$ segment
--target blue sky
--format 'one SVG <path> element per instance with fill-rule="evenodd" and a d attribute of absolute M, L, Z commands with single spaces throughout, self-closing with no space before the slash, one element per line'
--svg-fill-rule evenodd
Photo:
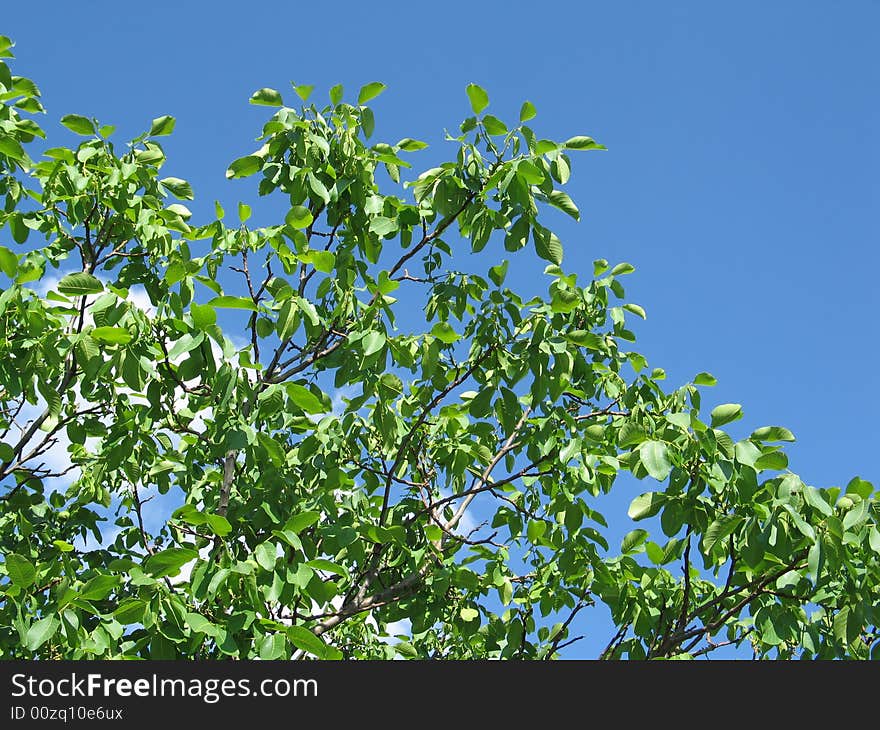
<path fill-rule="evenodd" d="M 250 151 L 269 110 L 246 103 L 252 91 L 263 86 L 278 88 L 293 103 L 289 82 L 314 84 L 321 101 L 332 84 L 343 83 L 351 98 L 366 81 L 381 80 L 390 88 L 373 103 L 377 117 L 376 140 L 415 137 L 432 145 L 412 160 L 426 168 L 449 153 L 442 135 L 470 113 L 464 87 L 474 81 L 490 92 L 492 114 L 513 122 L 524 98 L 539 109 L 532 124 L 541 136 L 561 139 L 587 133 L 608 146 L 609 152 L 578 154 L 567 190 L 582 210 L 582 223 L 553 219 L 566 250 L 565 268 L 590 278 L 593 258 L 632 262 L 638 270 L 626 281 L 628 299 L 646 307 L 648 320 L 635 325 L 638 350 L 667 372 L 670 389 L 706 369 L 720 380 L 703 398 L 707 410 L 719 402 L 742 402 L 746 417 L 730 429 L 738 437 L 761 425 L 786 425 L 799 437 L 789 449 L 792 470 L 817 487 L 845 483 L 855 474 L 878 483 L 876 452 L 880 346 L 877 339 L 880 141 L 880 69 L 876 51 L 880 4 L 866 0 L 843 3 L 675 2 L 442 3 L 174 3 L 157 0 L 142 8 L 99 0 L 83 5 L 53 3 L 51 10 L 21 3 L 4 6 L 1 32 L 16 40 L 14 71 L 38 81 L 49 113 L 44 125 L 56 143 L 76 141 L 56 121 L 65 113 L 86 114 L 117 126 L 119 140 L 139 134 L 161 113 L 177 117 L 176 133 L 163 143 L 169 157 L 166 173 L 189 179 L 196 191 L 195 220 L 210 217 L 216 198 L 231 212 L 239 198 L 254 204 L 256 223 L 271 222 L 272 203 L 256 204 L 254 182 L 224 180 L 227 162 Z M 508 283 L 531 292 L 537 279 L 529 267 L 512 265 Z"/>

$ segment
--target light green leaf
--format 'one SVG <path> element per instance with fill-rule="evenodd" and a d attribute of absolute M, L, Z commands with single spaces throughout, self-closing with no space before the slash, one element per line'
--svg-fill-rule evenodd
<path fill-rule="evenodd" d="M 463 621 L 468 622 L 475 620 L 479 617 L 479 611 L 472 607 L 462 607 L 459 612 L 459 616 Z"/>
<path fill-rule="evenodd" d="M 519 116 L 520 122 L 524 122 L 528 121 L 536 116 L 537 112 L 535 107 L 530 101 L 525 101 L 522 105 Z"/>
<path fill-rule="evenodd" d="M 295 534 L 298 534 L 304 530 L 317 522 L 320 517 L 320 513 L 313 511 L 304 511 L 290 518 L 285 524 L 283 529 L 291 531 Z"/>
<path fill-rule="evenodd" d="M 470 83 L 466 88 L 466 92 L 470 101 L 471 106 L 474 113 L 478 114 L 484 110 L 489 104 L 489 100 L 488 95 L 484 89 L 474 83 Z"/>
<path fill-rule="evenodd" d="M 0 246 L 0 269 L 9 279 L 14 279 L 18 268 L 18 258 L 16 254 L 8 248 L 4 246 Z"/>
<path fill-rule="evenodd" d="M 540 185 L 544 180 L 544 174 L 538 166 L 528 160 L 523 159 L 517 164 L 516 173 L 528 184 Z"/>
<path fill-rule="evenodd" d="M 327 409 L 322 401 L 305 386 L 295 383 L 287 383 L 285 386 L 288 395 L 293 402 L 307 413 L 314 414 L 326 412 Z"/>
<path fill-rule="evenodd" d="M 624 554 L 628 554 L 633 552 L 647 540 L 648 532 L 643 529 L 634 529 L 625 535 L 621 544 L 621 552 Z"/>
<path fill-rule="evenodd" d="M 646 319 L 646 313 L 644 309 L 639 305 L 632 303 L 626 303 L 622 305 L 624 309 L 633 313 L 643 319 Z"/>
<path fill-rule="evenodd" d="M 713 386 L 717 384 L 717 380 L 711 373 L 705 372 L 700 372 L 694 379 L 694 384 L 698 385 L 709 386 Z"/>
<path fill-rule="evenodd" d="M 711 424 L 713 429 L 739 419 L 743 416 L 742 407 L 740 404 L 733 404 L 729 403 L 720 405 L 715 408 L 711 411 Z"/>
<path fill-rule="evenodd" d="M 364 356 L 369 356 L 379 351 L 384 347 L 386 340 L 384 333 L 376 331 L 369 331 L 362 341 L 363 352 Z"/>
<path fill-rule="evenodd" d="M 283 106 L 283 100 L 281 94 L 275 89 L 263 87 L 254 92 L 249 99 L 249 104 L 277 107 Z"/>
<path fill-rule="evenodd" d="M 628 515 L 632 520 L 637 521 L 648 518 L 657 514 L 666 502 L 667 498 L 665 494 L 657 492 L 649 492 L 637 496 L 631 503 L 628 509 Z"/>
<path fill-rule="evenodd" d="M 222 537 L 228 535 L 231 531 L 232 527 L 228 520 L 222 515 L 211 513 L 206 513 L 206 523 L 207 525 L 215 535 Z"/>
<path fill-rule="evenodd" d="M 295 229 L 305 229 L 313 223 L 314 217 L 309 209 L 300 205 L 296 205 L 289 210 L 285 217 L 285 223 Z"/>
<path fill-rule="evenodd" d="M 263 159 L 254 155 L 249 155 L 234 160 L 229 166 L 225 174 L 227 179 L 247 177 L 259 171 L 263 165 Z"/>
<path fill-rule="evenodd" d="M 591 137 L 585 136 L 576 136 L 567 140 L 564 144 L 566 149 L 577 150 L 605 149 L 605 147 L 596 143 Z"/>
<path fill-rule="evenodd" d="M 150 128 L 149 136 L 163 136 L 171 134 L 175 127 L 176 121 L 174 117 L 168 115 L 164 115 L 153 120 Z"/>
<path fill-rule="evenodd" d="M 203 305 L 193 302 L 190 306 L 190 313 L 192 317 L 194 325 L 199 329 L 204 330 L 216 324 L 217 318 L 216 310 L 211 305 Z"/>
<path fill-rule="evenodd" d="M 155 554 L 146 559 L 144 563 L 144 570 L 155 577 L 160 577 L 173 576 L 178 574 L 182 566 L 189 562 L 198 558 L 197 551 L 187 548 L 171 547 Z"/>
<path fill-rule="evenodd" d="M 568 194 L 560 190 L 553 190 L 548 196 L 549 202 L 555 207 L 566 213 L 576 220 L 580 220 L 580 214 L 577 207 Z"/>
<path fill-rule="evenodd" d="M 167 189 L 178 198 L 184 200 L 194 200 L 194 195 L 191 186 L 187 181 L 174 177 L 168 177 L 158 181 Z"/>
<path fill-rule="evenodd" d="M 542 520 L 532 520 L 528 523 L 527 532 L 527 536 L 529 541 L 534 544 L 539 541 L 546 531 L 547 527 L 547 523 Z"/>
<path fill-rule="evenodd" d="M 33 564 L 26 557 L 13 553 L 8 553 L 5 558 L 5 565 L 6 571 L 12 583 L 22 588 L 27 588 L 33 584 L 36 578 L 36 570 Z"/>
<path fill-rule="evenodd" d="M 386 85 L 380 82 L 372 82 L 363 86 L 360 90 L 358 96 L 358 105 L 362 105 L 376 97 L 384 91 L 386 87 Z"/>
<path fill-rule="evenodd" d="M 60 123 L 74 133 L 83 136 L 91 136 L 96 134 L 96 128 L 94 122 L 86 117 L 75 114 L 69 114 L 61 117 Z"/>
<path fill-rule="evenodd" d="M 438 322 L 431 328 L 431 334 L 438 339 L 447 344 L 451 344 L 460 339 L 460 335 L 446 322 Z"/>
<path fill-rule="evenodd" d="M 78 592 L 80 597 L 86 600 L 104 600 L 120 582 L 118 576 L 105 575 L 98 575 L 87 582 Z"/>
<path fill-rule="evenodd" d="M 266 571 L 273 571 L 276 565 L 277 555 L 275 544 L 270 542 L 264 542 L 257 545 L 254 552 L 254 556 L 258 564 Z"/>
<path fill-rule="evenodd" d="M 220 308 L 246 309 L 247 310 L 256 311 L 257 307 L 251 298 L 243 297 L 224 295 L 213 298 L 207 304 L 208 306 Z"/>
<path fill-rule="evenodd" d="M 428 147 L 428 143 L 410 138 L 404 138 L 397 142 L 396 147 L 397 147 L 404 151 L 411 152 L 420 150 Z"/>
<path fill-rule="evenodd" d="M 299 98 L 304 102 L 308 100 L 314 89 L 314 85 L 296 85 L 291 82 L 292 87 Z"/>
<path fill-rule="evenodd" d="M 710 553 L 715 546 L 734 532 L 743 520 L 743 516 L 732 514 L 722 516 L 712 522 L 706 530 L 703 537 L 703 548 L 706 553 Z"/>
<path fill-rule="evenodd" d="M 337 660 L 342 658 L 342 654 L 337 648 L 329 646 L 320 638 L 303 626 L 296 625 L 287 628 L 286 633 L 290 641 L 298 648 L 323 660 Z"/>
<path fill-rule="evenodd" d="M 78 272 L 64 276 L 58 283 L 57 287 L 59 292 L 71 296 L 82 296 L 90 294 L 98 293 L 104 290 L 104 287 L 100 280 L 88 273 L 84 272 Z"/>
<path fill-rule="evenodd" d="M 48 616 L 38 620 L 31 625 L 27 632 L 25 643 L 27 649 L 34 652 L 38 649 L 55 634 L 60 625 L 60 620 L 55 616 Z"/>
<path fill-rule="evenodd" d="M 666 443 L 652 440 L 643 442 L 639 447 L 639 453 L 641 462 L 650 476 L 659 481 L 664 481 L 668 476 L 672 468 L 672 466 L 668 458 L 668 448 Z"/>
<path fill-rule="evenodd" d="M 779 441 L 792 442 L 796 440 L 792 432 L 786 428 L 779 426 L 766 426 L 757 429 L 751 434 L 750 439 L 766 442 L 777 442 Z"/>
<path fill-rule="evenodd" d="M 133 335 L 126 329 L 120 327 L 108 326 L 97 327 L 89 332 L 90 336 L 97 341 L 110 344 L 127 344 L 132 341 Z"/>

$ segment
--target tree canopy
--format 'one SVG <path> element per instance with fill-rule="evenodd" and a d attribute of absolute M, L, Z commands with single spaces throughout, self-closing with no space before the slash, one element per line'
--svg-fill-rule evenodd
<path fill-rule="evenodd" d="M 564 190 L 576 154 L 605 149 L 588 135 L 546 140 L 531 126 L 537 110 L 526 101 L 515 123 L 487 113 L 489 95 L 474 83 L 465 89 L 472 113 L 446 141 L 455 150 L 447 163 L 413 172 L 423 141 L 376 142 L 370 101 L 385 89 L 380 82 L 365 85 L 354 98 L 333 86 L 328 105 L 312 101 L 312 88 L 259 89 L 249 101 L 272 109 L 254 151 L 229 163 L 227 178 L 251 178 L 287 212 L 269 226 L 252 226 L 249 205 L 198 224 L 185 204 L 194 194 L 186 180 L 165 175 L 161 138 L 173 132 L 175 119 L 160 116 L 136 139 L 120 145 L 112 127 L 77 113 L 60 118 L 80 143 L 30 153 L 27 145 L 45 137 L 39 88 L 0 60 L 0 323 L 0 658 L 554 658 L 586 631 L 593 608 L 604 604 L 615 623 L 600 658 L 684 658 L 710 655 L 721 646 L 745 647 L 761 658 L 876 658 L 879 654 L 880 536 L 875 488 L 857 476 L 845 488 L 809 486 L 791 471 L 782 445 L 795 439 L 785 426 L 765 426 L 736 442 L 723 428 L 743 416 L 739 403 L 701 411 L 701 394 L 716 381 L 706 372 L 675 389 L 664 389 L 664 373 L 635 351 L 627 320 L 646 313 L 626 298 L 623 282 L 634 266 L 597 259 L 591 272 L 566 271 L 561 240 L 548 226 L 552 208 L 579 219 L 578 206 Z M 609 545 L 609 528 L 627 517 L 602 513 L 603 499 L 628 474 L 646 483 L 627 514 L 642 525 Z M 528 298 L 506 286 L 508 267 L 532 266 L 542 259 L 546 294 Z M 11 40 L 0 36 L 0 56 L 11 58 Z"/>

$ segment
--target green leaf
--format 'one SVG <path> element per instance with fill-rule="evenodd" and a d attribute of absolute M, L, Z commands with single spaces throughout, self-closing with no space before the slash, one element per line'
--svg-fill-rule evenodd
<path fill-rule="evenodd" d="M 528 184 L 540 185 L 545 179 L 544 174 L 538 166 L 528 160 L 523 159 L 517 164 L 516 173 Z"/>
<path fill-rule="evenodd" d="M 288 626 L 286 633 L 290 641 L 299 649 L 315 656 L 320 659 L 327 660 L 337 660 L 342 658 L 342 653 L 337 649 L 328 645 L 320 638 L 303 626 Z"/>
<path fill-rule="evenodd" d="M 110 575 L 98 575 L 87 582 L 78 592 L 80 597 L 86 600 L 102 600 L 106 598 L 119 583 L 119 577 Z"/>
<path fill-rule="evenodd" d="M 766 442 L 777 442 L 781 441 L 788 442 L 792 442 L 796 440 L 792 432 L 786 428 L 779 426 L 767 426 L 756 429 L 751 435 L 750 439 Z"/>
<path fill-rule="evenodd" d="M 869 544 L 872 550 L 880 555 L 880 532 L 876 526 L 872 526 L 869 532 Z"/>
<path fill-rule="evenodd" d="M 89 332 L 90 336 L 97 341 L 110 344 L 128 344 L 133 339 L 133 335 L 126 329 L 120 327 L 108 326 L 97 327 Z"/>
<path fill-rule="evenodd" d="M 14 279 L 16 275 L 18 266 L 18 258 L 16 254 L 5 246 L 0 246 L 0 269 L 9 279 Z"/>
<path fill-rule="evenodd" d="M 547 523 L 542 520 L 532 520 L 528 523 L 527 534 L 528 540 L 535 545 L 543 536 L 547 528 Z"/>
<path fill-rule="evenodd" d="M 646 319 L 646 313 L 644 309 L 639 305 L 632 303 L 626 303 L 622 305 L 625 310 L 629 311 L 638 316 L 642 319 Z"/>
<path fill-rule="evenodd" d="M 84 272 L 79 272 L 65 275 L 58 283 L 57 287 L 59 292 L 72 296 L 82 296 L 90 294 L 98 293 L 104 290 L 102 282 L 91 274 Z"/>
<path fill-rule="evenodd" d="M 850 480 L 846 488 L 846 494 L 856 494 L 865 500 L 870 498 L 874 490 L 872 483 L 862 479 L 857 476 Z"/>
<path fill-rule="evenodd" d="M 483 119 L 483 125 L 487 133 L 491 136 L 498 136 L 507 134 L 508 130 L 506 125 L 500 120 L 492 115 L 486 115 Z"/>
<path fill-rule="evenodd" d="M 266 571 L 273 571 L 275 567 L 277 559 L 277 551 L 274 543 L 268 542 L 258 544 L 254 552 L 254 556 L 258 564 Z"/>
<path fill-rule="evenodd" d="M 576 220 L 580 220 L 580 214 L 578 209 L 568 194 L 560 190 L 553 190 L 548 196 L 549 202 L 555 207 L 566 213 Z"/>
<path fill-rule="evenodd" d="M 301 260 L 306 263 L 311 263 L 317 271 L 324 273 L 331 273 L 334 268 L 336 260 L 336 256 L 332 251 L 314 250 L 310 250 L 300 256 Z"/>
<path fill-rule="evenodd" d="M 252 214 L 252 207 L 239 201 L 238 206 L 238 214 L 240 223 L 244 223 L 249 220 Z"/>
<path fill-rule="evenodd" d="M 717 379 L 711 374 L 707 372 L 700 372 L 694 379 L 694 384 L 698 385 L 709 386 L 713 386 L 717 384 Z"/>
<path fill-rule="evenodd" d="M 663 564 L 665 554 L 663 548 L 653 541 L 648 541 L 645 547 L 645 551 L 651 562 L 657 565 Z"/>
<path fill-rule="evenodd" d="M 668 458 L 668 449 L 667 444 L 659 441 L 644 441 L 639 447 L 640 460 L 650 476 L 659 481 L 664 481 L 668 476 L 672 468 L 672 466 Z"/>
<path fill-rule="evenodd" d="M 577 150 L 605 149 L 603 145 L 597 144 L 591 137 L 585 136 L 576 136 L 567 140 L 564 144 L 566 149 Z"/>
<path fill-rule="evenodd" d="M 380 82 L 372 82 L 363 86 L 360 90 L 358 96 L 358 105 L 362 105 L 376 97 L 384 91 L 386 87 L 386 85 Z"/>
<path fill-rule="evenodd" d="M 637 521 L 651 517 L 657 514 L 666 502 L 667 498 L 665 494 L 657 492 L 649 492 L 637 496 L 631 503 L 628 509 L 628 515 L 632 520 Z"/>
<path fill-rule="evenodd" d="M 304 511 L 290 518 L 285 524 L 283 529 L 292 531 L 294 534 L 298 534 L 317 522 L 320 517 L 320 513 L 313 511 Z"/>
<path fill-rule="evenodd" d="M 12 583 L 22 588 L 27 588 L 35 582 L 36 576 L 36 570 L 34 566 L 26 557 L 13 553 L 6 554 L 5 563 L 6 571 Z"/>
<path fill-rule="evenodd" d="M 283 100 L 281 94 L 275 89 L 263 87 L 254 92 L 249 99 L 249 104 L 277 107 L 283 106 Z"/>
<path fill-rule="evenodd" d="M 460 335 L 446 322 L 438 322 L 431 328 L 431 334 L 438 339 L 447 344 L 451 344 L 460 339 Z"/>
<path fill-rule="evenodd" d="M 0 136 L 0 153 L 19 162 L 24 162 L 27 156 L 19 142 L 12 137 Z"/>
<path fill-rule="evenodd" d="M 232 527 L 228 520 L 222 515 L 211 513 L 206 513 L 206 523 L 214 534 L 221 537 L 228 535 L 231 531 Z"/>
<path fill-rule="evenodd" d="M 197 551 L 187 548 L 171 547 L 155 554 L 146 559 L 144 563 L 144 570 L 148 573 L 158 578 L 177 575 L 181 567 L 187 563 L 198 558 Z"/>
<path fill-rule="evenodd" d="M 525 101 L 522 105 L 519 116 L 520 122 L 524 122 L 528 121 L 536 116 L 537 112 L 535 107 L 530 101 Z"/>
<path fill-rule="evenodd" d="M 175 127 L 176 122 L 175 118 L 169 115 L 164 115 L 153 120 L 151 126 L 149 136 L 163 136 L 171 134 Z"/>
<path fill-rule="evenodd" d="M 384 333 L 376 331 L 369 331 L 362 341 L 363 352 L 364 356 L 369 356 L 379 351 L 385 346 L 386 338 Z"/>
<path fill-rule="evenodd" d="M 397 147 L 404 151 L 411 152 L 420 150 L 428 147 L 428 143 L 410 138 L 404 138 L 397 142 L 396 147 Z"/>
<path fill-rule="evenodd" d="M 494 266 L 489 269 L 489 276 L 490 278 L 496 286 L 502 286 L 507 273 L 509 262 L 505 259 L 501 264 Z"/>
<path fill-rule="evenodd" d="M 459 612 L 459 616 L 463 621 L 468 622 L 476 620 L 479 616 L 479 610 L 472 607 L 462 607 Z"/>
<path fill-rule="evenodd" d="M 186 200 L 194 200 L 194 195 L 191 186 L 187 181 L 174 177 L 168 177 L 158 181 L 179 199 Z"/>
<path fill-rule="evenodd" d="M 95 135 L 97 130 L 93 121 L 84 116 L 73 114 L 69 114 L 61 117 L 60 122 L 65 127 L 76 134 L 83 136 L 90 136 Z"/>
<path fill-rule="evenodd" d="M 263 165 L 263 159 L 254 155 L 249 155 L 236 159 L 231 163 L 226 171 L 225 175 L 227 179 L 240 178 L 249 176 L 259 171 Z"/>
<path fill-rule="evenodd" d="M 305 229 L 313 223 L 314 217 L 309 209 L 300 205 L 296 205 L 291 208 L 285 217 L 285 223 L 295 229 Z"/>
<path fill-rule="evenodd" d="M 205 617 L 200 614 L 192 612 L 187 612 L 185 618 L 187 624 L 193 632 L 215 636 L 217 632 L 217 627 Z"/>
<path fill-rule="evenodd" d="M 296 405 L 309 414 L 316 414 L 326 412 L 326 408 L 323 402 L 306 387 L 296 383 L 287 383 L 285 387 L 289 397 Z"/>
<path fill-rule="evenodd" d="M 634 529 L 625 535 L 621 544 L 621 552 L 624 554 L 628 554 L 633 552 L 647 540 L 648 532 L 643 529 Z"/>
<path fill-rule="evenodd" d="M 306 565 L 314 569 L 333 573 L 342 577 L 348 576 L 348 572 L 344 567 L 329 560 L 321 558 L 317 558 L 307 562 Z"/>
<path fill-rule="evenodd" d="M 537 227 L 533 231 L 533 237 L 536 253 L 543 259 L 551 262 L 557 265 L 561 265 L 563 258 L 563 248 L 561 242 L 555 234 L 549 231 L 545 234 L 539 233 Z M 579 301 L 575 294 L 574 301 Z"/>
<path fill-rule="evenodd" d="M 55 634 L 60 625 L 60 620 L 55 616 L 48 616 L 34 622 L 27 631 L 25 643 L 26 648 L 31 651 L 35 651 L 39 648 Z"/>
<path fill-rule="evenodd" d="M 256 311 L 257 307 L 251 298 L 223 295 L 214 298 L 207 303 L 208 306 L 220 308 L 246 309 L 247 310 Z"/>
<path fill-rule="evenodd" d="M 332 87 L 329 91 L 329 95 L 330 99 L 332 105 L 336 106 L 342 101 L 343 95 L 343 87 L 340 83 Z"/>
<path fill-rule="evenodd" d="M 314 85 L 296 85 L 291 83 L 292 87 L 299 98 L 304 102 L 308 100 L 314 89 Z"/>
<path fill-rule="evenodd" d="M 125 598 L 119 605 L 113 613 L 113 617 L 123 625 L 128 625 L 142 622 L 148 604 L 143 600 L 135 598 Z"/>
<path fill-rule="evenodd" d="M 618 276 L 623 275 L 631 273 L 635 271 L 635 267 L 631 264 L 627 262 L 621 262 L 614 267 L 611 271 L 611 275 Z"/>
<path fill-rule="evenodd" d="M 710 553 L 715 546 L 734 532 L 743 520 L 743 516 L 734 514 L 721 516 L 710 524 L 703 536 L 703 548 L 706 553 Z"/>
<path fill-rule="evenodd" d="M 190 305 L 190 313 L 192 317 L 194 325 L 201 330 L 205 330 L 217 323 L 217 312 L 211 305 L 201 305 L 193 301 Z"/>
<path fill-rule="evenodd" d="M 481 112 L 488 106 L 489 102 L 488 95 L 484 89 L 474 83 L 470 83 L 466 88 L 466 92 L 470 102 L 472 109 L 475 114 L 479 114 Z"/>
<path fill-rule="evenodd" d="M 711 411 L 711 424 L 713 429 L 739 419 L 743 416 L 741 404 L 721 404 Z"/>
<path fill-rule="evenodd" d="M 754 467 L 759 470 L 784 470 L 788 465 L 788 458 L 784 453 L 777 451 L 764 454 L 755 460 Z"/>

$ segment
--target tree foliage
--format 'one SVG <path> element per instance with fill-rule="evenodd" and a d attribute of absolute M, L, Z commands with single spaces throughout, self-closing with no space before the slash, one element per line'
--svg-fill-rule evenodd
<path fill-rule="evenodd" d="M 588 136 L 544 140 L 530 125 L 536 109 L 527 101 L 515 125 L 486 113 L 490 97 L 473 83 L 466 90 L 473 112 L 448 139 L 452 159 L 417 175 L 409 172 L 423 141 L 371 142 L 375 119 L 367 103 L 385 89 L 379 82 L 362 87 L 353 104 L 337 85 L 327 106 L 310 102 L 311 87 L 293 87 L 300 108 L 288 107 L 278 90 L 259 89 L 250 102 L 274 108 L 254 151 L 230 162 L 227 178 L 253 178 L 284 212 L 271 226 L 250 227 L 251 208 L 241 203 L 231 225 L 218 204 L 215 220 L 197 226 L 185 204 L 194 194 L 186 180 L 164 175 L 161 137 L 173 132 L 174 118 L 160 117 L 126 146 L 112 142 L 113 128 L 74 113 L 60 119 L 79 144 L 49 147 L 34 161 L 26 146 L 44 133 L 33 117 L 43 111 L 36 85 L 0 62 L 0 268 L 5 278 L 0 305 L 0 656 L 44 658 L 392 658 L 552 658 L 590 627 L 590 608 L 604 603 L 616 624 L 601 658 L 690 657 L 709 654 L 721 645 L 750 646 L 758 657 L 876 658 L 880 549 L 873 485 L 856 477 L 844 489 L 808 487 L 790 470 L 781 444 L 795 439 L 788 429 L 769 425 L 736 442 L 723 428 L 743 415 L 738 403 L 701 411 L 701 390 L 715 383 L 707 372 L 673 391 L 662 388 L 663 374 L 632 349 L 627 320 L 645 311 L 626 300 L 622 280 L 634 267 L 597 260 L 589 277 L 563 269 L 563 245 L 547 223 L 552 207 L 578 219 L 578 207 L 564 190 L 576 152 L 604 149 Z M 650 485 L 630 502 L 629 517 L 644 524 L 613 545 L 601 507 L 626 472 Z M 546 295 L 527 299 L 507 286 L 508 256 L 528 267 L 543 258 Z M 463 267 L 488 259 L 493 263 L 478 274 Z M 10 57 L 11 41 L 0 37 L 2 56 Z M 391 638 L 404 618 L 412 629 Z"/>

